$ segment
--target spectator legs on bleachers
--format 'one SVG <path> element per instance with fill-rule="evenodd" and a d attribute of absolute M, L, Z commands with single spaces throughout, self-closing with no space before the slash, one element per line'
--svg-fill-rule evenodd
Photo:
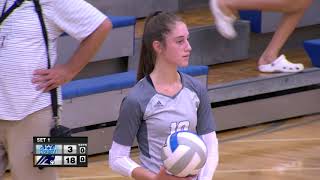
<path fill-rule="evenodd" d="M 273 72 L 299 72 L 304 69 L 303 65 L 299 63 L 298 64 L 292 63 L 285 58 L 285 56 L 279 56 L 280 51 L 283 46 L 291 34 L 294 30 L 299 21 L 303 16 L 305 11 L 310 5 L 312 2 L 312 0 L 298 0 L 293 3 L 291 0 L 271 0 L 267 1 L 261 0 L 210 0 L 210 4 L 212 12 L 217 22 L 217 27 L 221 34 L 228 38 L 232 38 L 234 35 L 234 30 L 230 29 L 234 26 L 231 26 L 234 21 L 231 20 L 234 15 L 234 12 L 238 10 L 259 10 L 281 12 L 283 13 L 283 17 L 273 37 L 267 47 L 262 54 L 259 59 L 258 63 L 258 67 L 259 71 L 272 73 Z"/>

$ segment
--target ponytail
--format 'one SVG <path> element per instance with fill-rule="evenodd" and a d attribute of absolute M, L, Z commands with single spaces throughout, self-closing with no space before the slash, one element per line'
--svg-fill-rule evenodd
<path fill-rule="evenodd" d="M 160 13 L 161 12 L 155 12 L 147 17 L 145 22 L 143 35 L 142 38 L 141 44 L 140 57 L 138 69 L 137 74 L 137 81 L 141 80 L 143 78 L 147 75 L 151 73 L 153 71 L 155 64 L 155 58 L 154 51 L 150 46 L 148 50 L 147 45 L 147 37 L 144 37 L 148 35 L 147 26 L 149 23 L 150 19 Z M 151 45 L 152 47 L 152 44 Z"/>
<path fill-rule="evenodd" d="M 140 58 L 137 75 L 137 81 L 141 80 L 143 78 L 147 75 L 148 75 L 153 71 L 155 64 L 155 56 L 153 54 L 155 53 L 151 50 L 148 50 L 144 42 L 142 40 L 142 45 L 140 54 Z"/>

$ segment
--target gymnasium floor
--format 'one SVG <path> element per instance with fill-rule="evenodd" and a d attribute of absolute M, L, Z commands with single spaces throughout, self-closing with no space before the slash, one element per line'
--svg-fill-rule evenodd
<path fill-rule="evenodd" d="M 320 175 L 320 157 L 318 154 L 320 151 L 320 114 L 313 115 L 269 123 L 256 126 L 232 130 L 218 133 L 220 156 L 220 161 L 214 179 L 217 180 L 282 180 L 316 180 Z M 112 172 L 107 165 L 107 154 L 93 156 L 89 158 L 89 167 L 85 168 L 59 168 L 58 171 L 60 176 L 60 180 L 122 180 L 129 179 L 120 176 Z M 135 148 L 131 154 L 136 161 L 139 154 Z M 7 174 L 5 180 L 9 180 L 9 174 Z"/>

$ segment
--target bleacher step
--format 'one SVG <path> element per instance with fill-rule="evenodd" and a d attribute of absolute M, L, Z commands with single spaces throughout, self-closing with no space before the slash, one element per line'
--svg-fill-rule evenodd
<path fill-rule="evenodd" d="M 212 111 L 214 115 L 217 125 L 217 131 L 227 130 L 241 127 L 252 126 L 258 124 L 286 119 L 296 117 L 313 114 L 320 113 L 319 101 L 320 103 L 320 88 L 318 85 L 318 89 L 309 90 L 296 93 L 286 94 L 260 99 L 250 101 L 242 103 L 237 103 L 227 106 L 213 107 Z"/>
<path fill-rule="evenodd" d="M 320 113 L 319 101 L 320 103 L 320 68 L 308 68 L 302 72 L 292 74 L 288 73 L 272 74 L 264 76 L 250 78 L 208 86 L 208 93 L 212 103 L 212 110 L 216 119 L 217 127 L 218 131 L 242 127 L 289 118 L 316 113 Z"/>
<path fill-rule="evenodd" d="M 86 0 L 91 4 L 96 7 L 101 11 L 105 13 L 122 16 L 125 15 L 135 16 L 138 18 L 146 17 L 151 13 L 157 11 L 166 11 L 175 12 L 188 9 L 192 9 L 202 7 L 208 7 L 208 1 L 206 0 L 164 0 L 159 1 L 157 0 L 108 0 L 110 1 L 102 0 Z"/>
<path fill-rule="evenodd" d="M 133 45 L 134 39 L 134 34 L 136 19 L 134 16 L 113 16 L 107 15 L 113 25 L 113 30 L 109 33 L 108 37 L 101 46 L 99 51 L 91 61 L 92 62 L 98 61 L 102 61 L 115 58 L 131 56 L 133 54 L 134 44 Z M 61 64 L 66 63 L 73 54 L 78 47 L 80 43 L 79 41 L 66 34 L 58 38 L 58 42 L 57 46 L 58 52 L 58 63 Z"/>
<path fill-rule="evenodd" d="M 297 88 L 305 87 L 320 84 L 320 68 L 308 68 L 304 72 L 300 73 L 293 73 L 295 74 L 288 73 L 270 74 L 263 76 L 234 81 L 233 82 L 223 83 L 215 85 L 208 85 L 208 91 L 211 102 L 215 103 L 253 96 L 282 91 Z"/>

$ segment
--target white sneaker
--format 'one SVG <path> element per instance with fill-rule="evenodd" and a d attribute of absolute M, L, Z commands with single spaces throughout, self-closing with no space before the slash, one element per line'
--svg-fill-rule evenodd
<path fill-rule="evenodd" d="M 209 6 L 213 15 L 215 19 L 215 23 L 218 31 L 222 36 L 228 39 L 232 39 L 236 37 L 237 35 L 233 25 L 235 21 L 235 17 L 226 16 L 221 10 L 218 6 L 218 0 L 210 0 L 209 2 Z"/>

